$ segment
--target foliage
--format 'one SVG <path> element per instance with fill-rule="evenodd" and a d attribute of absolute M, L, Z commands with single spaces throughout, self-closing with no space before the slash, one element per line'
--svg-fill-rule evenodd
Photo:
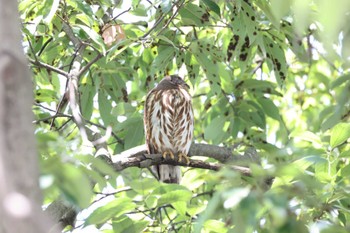
<path fill-rule="evenodd" d="M 350 147 L 348 143 L 350 128 L 349 30 L 344 23 L 349 21 L 350 4 L 345 0 L 330 1 L 324 0 L 313 1 L 241 0 L 232 1 L 214 0 L 197 1 L 185 0 L 142 1 L 138 0 L 122 3 L 108 1 L 49 0 L 45 1 L 21 0 L 19 6 L 22 20 L 25 50 L 32 65 L 35 100 L 33 109 L 36 119 L 36 132 L 41 159 L 42 174 L 41 183 L 45 198 L 44 203 L 48 204 L 61 195 L 81 212 L 73 232 L 92 226 L 102 232 L 290 232 L 348 232 L 350 217 L 349 207 Z M 253 177 L 243 177 L 227 168 L 218 172 L 185 168 L 183 182 L 179 185 L 160 184 L 146 169 L 131 168 L 118 172 L 94 157 L 96 147 L 82 139 L 78 123 L 74 120 L 70 107 L 64 107 L 64 92 L 75 61 L 86 67 L 79 78 L 79 105 L 86 129 L 108 136 L 108 126 L 113 130 L 107 141 L 109 151 L 114 155 L 144 143 L 142 117 L 144 100 L 147 93 L 165 74 L 179 73 L 191 86 L 195 119 L 194 141 L 237 148 L 237 153 L 243 153 L 248 148 L 256 148 L 263 164 L 249 164 Z M 116 31 L 116 37 L 107 42 L 102 33 L 109 27 Z M 265 182 L 268 177 L 274 177 L 271 187 L 266 187 Z M 73 38 L 80 40 L 80 48 Z"/>

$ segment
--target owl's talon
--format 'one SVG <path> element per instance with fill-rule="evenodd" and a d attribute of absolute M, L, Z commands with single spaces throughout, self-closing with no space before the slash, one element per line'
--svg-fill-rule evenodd
<path fill-rule="evenodd" d="M 167 156 L 168 154 L 172 160 L 173 159 L 175 158 L 174 154 L 170 151 L 167 151 L 163 153 L 162 156 L 165 160 Z"/>
<path fill-rule="evenodd" d="M 184 159 L 185 160 L 187 165 L 190 164 L 190 161 L 187 155 L 183 153 L 179 153 L 178 156 L 179 160 L 178 161 L 180 162 Z"/>

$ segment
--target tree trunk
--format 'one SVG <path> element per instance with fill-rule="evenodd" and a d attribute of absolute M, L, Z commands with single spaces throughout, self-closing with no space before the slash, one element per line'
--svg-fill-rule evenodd
<path fill-rule="evenodd" d="M 33 101 L 33 91 L 30 75 L 21 44 L 21 36 L 18 12 L 17 9 L 17 1 L 9 0 L 0 0 L 0 216 L 0 232 L 19 232 L 50 232 L 50 226 L 41 209 L 41 195 L 38 180 L 39 176 L 38 159 L 32 123 L 33 114 L 31 108 Z"/>

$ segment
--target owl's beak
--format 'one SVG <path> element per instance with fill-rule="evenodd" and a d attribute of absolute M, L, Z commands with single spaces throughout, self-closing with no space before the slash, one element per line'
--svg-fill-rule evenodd
<path fill-rule="evenodd" d="M 186 83 L 185 82 L 182 86 L 187 89 L 189 89 L 191 87 Z"/>

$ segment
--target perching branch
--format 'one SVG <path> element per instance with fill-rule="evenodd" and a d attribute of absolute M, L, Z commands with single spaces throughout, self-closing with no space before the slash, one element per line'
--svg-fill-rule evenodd
<path fill-rule="evenodd" d="M 206 144 L 200 143 L 193 143 L 190 148 L 189 155 L 191 157 L 197 156 L 204 157 L 212 158 L 220 162 L 220 163 L 224 163 L 235 162 L 235 164 L 241 164 L 239 165 L 250 163 L 260 163 L 259 158 L 255 151 L 253 152 L 248 148 L 243 156 L 234 152 L 232 148 Z M 116 162 L 120 160 L 142 156 L 147 153 L 146 149 L 146 145 L 142 145 L 135 147 L 113 156 L 113 161 Z"/>
<path fill-rule="evenodd" d="M 241 166 L 233 165 L 225 165 L 223 163 L 233 162 L 237 162 L 234 164 L 242 164 L 243 161 L 251 163 L 258 163 L 258 158 L 254 156 L 244 156 L 234 155 L 232 149 L 226 147 L 222 147 L 213 145 L 203 144 L 192 144 L 189 154 L 191 156 L 197 156 L 204 157 L 213 158 L 219 161 L 220 163 L 207 162 L 197 159 L 190 159 L 190 163 L 188 164 L 184 161 L 178 161 L 178 159 L 173 160 L 168 158 L 164 159 L 161 154 L 147 154 L 145 145 L 142 145 L 123 152 L 123 153 L 116 155 L 112 156 L 110 160 L 108 156 L 104 156 L 104 158 L 107 162 L 107 163 L 111 164 L 116 171 L 120 171 L 125 169 L 129 167 L 134 167 L 145 168 L 149 167 L 153 165 L 164 164 L 183 166 L 197 168 L 212 170 L 216 171 L 220 170 L 224 166 L 226 166 L 240 173 L 245 176 L 251 176 L 251 172 L 249 168 Z"/>
<path fill-rule="evenodd" d="M 137 156 L 125 159 L 118 159 L 112 164 L 116 171 L 120 171 L 126 169 L 124 168 L 133 167 L 146 168 L 154 165 L 165 164 L 181 166 L 205 169 L 217 171 L 221 169 L 225 165 L 218 163 L 212 163 L 206 162 L 199 160 L 190 159 L 190 163 L 188 164 L 184 161 L 179 161 L 168 158 L 164 159 L 161 154 L 141 154 L 143 155 L 138 154 Z M 251 172 L 249 168 L 245 167 L 232 165 L 228 165 L 228 167 L 246 176 L 251 176 Z"/>

